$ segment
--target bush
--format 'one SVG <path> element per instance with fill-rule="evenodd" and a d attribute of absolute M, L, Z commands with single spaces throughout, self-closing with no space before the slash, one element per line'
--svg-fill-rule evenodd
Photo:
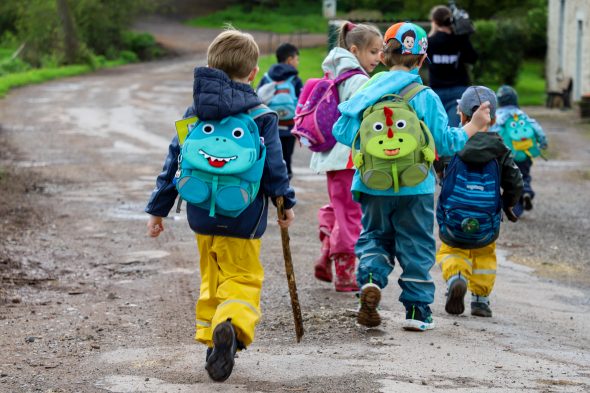
<path fill-rule="evenodd" d="M 476 63 L 473 69 L 473 75 L 476 83 L 487 84 L 515 84 L 522 65 L 524 54 L 524 48 L 528 41 L 528 36 L 525 27 L 516 20 L 502 20 L 498 21 L 488 20 L 475 21 L 476 34 L 471 38 L 475 49 L 479 55 L 479 59 Z"/>
<path fill-rule="evenodd" d="M 0 76 L 12 73 L 23 72 L 28 70 L 32 67 L 27 63 L 18 58 L 13 59 L 9 59 L 0 61 Z"/>
<path fill-rule="evenodd" d="M 131 31 L 127 31 L 123 33 L 122 39 L 124 48 L 135 53 L 140 60 L 150 60 L 162 56 L 163 52 L 156 42 L 154 37 L 148 33 L 138 33 Z"/>
<path fill-rule="evenodd" d="M 127 62 L 134 63 L 132 62 L 137 62 L 140 60 L 139 59 L 136 53 L 132 51 L 124 50 L 119 53 L 120 58 Z"/>

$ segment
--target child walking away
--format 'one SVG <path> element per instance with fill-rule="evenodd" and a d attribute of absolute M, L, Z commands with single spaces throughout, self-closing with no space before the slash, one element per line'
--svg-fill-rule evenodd
<path fill-rule="evenodd" d="M 442 272 L 448 287 L 445 309 L 448 313 L 460 315 L 464 312 L 464 297 L 468 288 L 472 293 L 471 314 L 476 316 L 491 317 L 492 311 L 489 305 L 489 296 L 493 288 L 496 276 L 496 264 L 495 241 L 499 235 L 502 207 L 510 221 L 516 222 L 517 218 L 512 211 L 522 193 L 523 187 L 522 177 L 512 158 L 510 149 L 504 144 L 501 136 L 495 132 L 480 132 L 469 139 L 462 150 L 454 156 L 445 171 L 437 208 L 437 216 L 442 244 L 437 254 L 437 262 L 441 264 Z M 459 104 L 461 123 L 465 125 L 469 121 L 475 110 L 484 101 L 490 101 L 491 126 L 495 123 L 496 98 L 493 91 L 483 86 L 475 86 L 467 89 L 462 96 Z M 488 126 L 481 130 L 486 131 Z"/>
<path fill-rule="evenodd" d="M 319 238 L 321 242 L 320 256 L 315 263 L 315 277 L 320 280 L 330 282 L 334 279 L 335 290 L 341 292 L 358 291 L 355 274 L 356 262 L 354 247 L 359 235 L 361 214 L 360 205 L 352 199 L 350 189 L 354 171 L 350 155 L 350 148 L 334 141 L 333 145 L 325 151 L 314 152 L 311 159 L 310 167 L 317 172 L 326 172 L 329 203 L 321 208 L 318 214 L 319 226 Z M 357 25 L 347 22 L 341 26 L 337 48 L 332 49 L 323 62 L 322 69 L 331 78 L 336 80 L 338 97 L 341 102 L 349 99 L 369 78 L 368 73 L 372 72 L 379 62 L 379 56 L 382 46 L 382 35 L 375 26 L 361 24 Z M 340 113 L 336 113 L 332 121 L 326 127 L 331 136 L 332 125 Z M 302 99 L 306 96 L 305 90 L 309 88 L 307 84 L 302 95 Z M 332 261 L 335 266 L 335 279 L 332 270 Z M 318 114 L 325 115 L 325 111 L 318 109 Z"/>
<path fill-rule="evenodd" d="M 541 155 L 540 149 L 545 149 L 548 147 L 546 137 L 542 129 L 539 124 L 520 109 L 518 105 L 518 96 L 516 91 L 508 85 L 504 85 L 499 88 L 496 94 L 498 102 L 497 121 L 492 130 L 500 133 L 506 145 L 512 150 L 515 162 L 521 172 L 524 183 L 524 191 L 519 202 L 515 207 L 514 212 L 517 216 L 521 216 L 524 210 L 531 210 L 533 207 L 532 201 L 535 195 L 531 185 L 532 179 L 530 173 L 533 163 L 533 159 Z"/>
<path fill-rule="evenodd" d="M 434 301 L 434 283 L 429 272 L 435 261 L 434 208 L 435 175 L 432 169 L 436 149 L 441 155 L 451 155 L 462 148 L 466 141 L 489 122 L 489 103 L 485 103 L 474 115 L 472 121 L 461 128 L 449 128 L 446 112 L 438 96 L 423 84 L 417 72 L 426 58 L 427 41 L 426 34 L 422 28 L 412 23 L 398 23 L 387 29 L 381 61 L 390 70 L 373 76 L 369 82 L 349 100 L 339 105 L 342 115 L 334 126 L 334 135 L 338 141 L 353 147 L 353 159 L 357 169 L 352 184 L 353 195 L 362 206 L 362 231 L 355 249 L 360 261 L 357 273 L 358 284 L 361 288 L 358 323 L 373 328 L 381 323 L 378 307 L 381 297 L 381 290 L 386 286 L 396 258 L 403 270 L 399 280 L 402 292 L 399 298 L 407 311 L 403 329 L 421 331 L 435 328 L 429 305 Z M 409 42 L 402 46 L 409 30 L 416 36 L 412 46 Z"/>
<path fill-rule="evenodd" d="M 246 348 L 254 339 L 255 328 L 260 318 L 260 300 L 264 271 L 259 259 L 261 242 L 260 238 L 266 229 L 268 205 L 268 198 L 284 197 L 286 219 L 278 221 L 281 227 L 288 227 L 294 218 L 292 208 L 295 203 L 294 192 L 290 186 L 285 165 L 282 161 L 276 114 L 263 105 L 250 85 L 258 70 L 259 49 L 252 36 L 235 30 L 227 30 L 218 35 L 209 46 L 207 54 L 208 67 L 196 67 L 194 73 L 193 103 L 186 111 L 184 118 L 185 132 L 172 139 L 162 173 L 158 176 L 155 188 L 145 210 L 150 216 L 147 226 L 149 236 L 156 237 L 164 230 L 163 217 L 167 216 L 178 194 L 187 201 L 187 216 L 190 227 L 195 232 L 200 258 L 201 285 L 196 308 L 196 340 L 206 345 L 206 369 L 211 379 L 221 382 L 230 377 L 234 364 L 236 350 Z"/>
<path fill-rule="evenodd" d="M 292 167 L 291 163 L 296 139 L 291 133 L 294 123 L 294 119 L 297 102 L 303 85 L 302 81 L 298 76 L 299 52 L 298 48 L 292 44 L 288 43 L 283 43 L 277 47 L 276 53 L 277 63 L 271 66 L 267 73 L 263 76 L 257 89 L 257 93 L 265 105 L 267 105 L 279 115 L 279 134 L 282 148 L 283 158 L 286 163 L 289 178 L 292 178 Z"/>

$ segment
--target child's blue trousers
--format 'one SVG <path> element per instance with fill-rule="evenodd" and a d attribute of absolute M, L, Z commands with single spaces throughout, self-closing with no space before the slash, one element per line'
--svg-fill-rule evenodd
<path fill-rule="evenodd" d="M 435 285 L 429 272 L 435 261 L 436 246 L 433 233 L 434 229 L 434 194 L 403 196 L 378 196 L 362 194 L 360 201 L 362 209 L 362 231 L 356 246 L 355 251 L 360 261 L 357 274 L 359 287 L 371 281 L 383 289 L 388 283 L 388 277 L 394 267 L 394 257 L 398 260 L 402 270 L 401 276 L 398 282 L 402 290 L 399 300 L 407 307 L 413 304 L 431 304 L 434 299 Z"/>

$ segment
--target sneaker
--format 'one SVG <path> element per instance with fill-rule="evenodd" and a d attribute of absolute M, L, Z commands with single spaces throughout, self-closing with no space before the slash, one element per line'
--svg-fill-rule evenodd
<path fill-rule="evenodd" d="M 381 319 L 377 309 L 381 296 L 381 289 L 375 284 L 370 283 L 363 285 L 360 295 L 360 308 L 357 317 L 357 322 L 362 325 L 368 327 L 375 327 L 381 324 Z"/>
<path fill-rule="evenodd" d="M 206 351 L 206 362 L 207 362 L 213 350 L 213 348 L 212 347 L 208 347 Z"/>
<path fill-rule="evenodd" d="M 448 287 L 445 307 L 445 311 L 450 314 L 459 315 L 463 313 L 465 309 L 464 302 L 464 297 L 466 293 L 467 289 L 467 283 L 464 277 L 459 274 L 451 277 L 448 281 Z"/>
<path fill-rule="evenodd" d="M 471 315 L 475 316 L 484 317 L 492 317 L 492 311 L 490 307 L 489 308 L 489 303 L 483 302 L 471 302 Z"/>
<path fill-rule="evenodd" d="M 532 201 L 532 197 L 531 194 L 527 193 L 524 193 L 522 198 L 522 202 L 524 210 L 529 211 L 533 209 Z"/>
<path fill-rule="evenodd" d="M 223 382 L 231 375 L 234 365 L 234 360 L 238 345 L 235 330 L 229 318 L 228 320 L 216 326 L 213 333 L 213 342 L 214 346 L 211 353 L 208 357 L 207 362 L 205 367 L 211 379 L 217 382 Z"/>
<path fill-rule="evenodd" d="M 403 325 L 403 330 L 423 332 L 422 331 L 434 329 L 435 325 L 431 313 L 426 314 L 428 315 L 423 315 L 430 311 L 428 306 L 424 307 L 420 307 L 415 305 L 411 305 L 406 311 L 406 319 Z"/>

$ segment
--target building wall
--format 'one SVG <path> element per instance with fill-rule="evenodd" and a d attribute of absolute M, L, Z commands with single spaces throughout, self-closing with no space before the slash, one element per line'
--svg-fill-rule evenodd
<path fill-rule="evenodd" d="M 573 99 L 578 100 L 582 94 L 590 94 L 590 0 L 549 0 L 547 65 L 546 69 L 547 75 L 548 90 L 558 90 L 560 86 L 560 81 L 568 77 L 573 78 Z"/>

